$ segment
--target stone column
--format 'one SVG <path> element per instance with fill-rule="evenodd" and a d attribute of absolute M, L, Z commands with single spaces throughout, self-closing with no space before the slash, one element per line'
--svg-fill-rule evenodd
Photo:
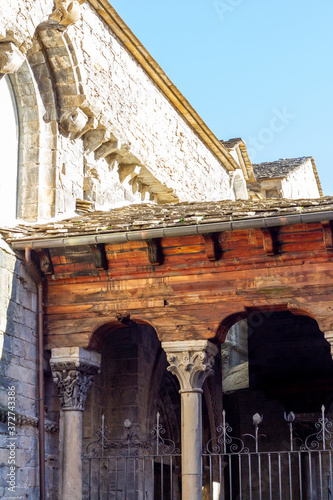
<path fill-rule="evenodd" d="M 168 370 L 172 373 L 177 376 L 180 384 L 181 404 L 181 440 L 182 462 L 182 500 L 202 500 L 202 494 L 202 387 L 205 380 L 208 376 L 213 374 L 214 357 L 218 351 L 217 347 L 208 341 L 201 341 L 194 341 L 163 342 L 161 347 L 165 350 L 169 364 Z"/>
<path fill-rule="evenodd" d="M 82 446 L 82 416 L 87 395 L 93 381 L 93 377 L 99 370 L 101 358 L 100 354 L 77 347 L 52 349 L 50 363 L 54 382 L 56 383 L 59 395 L 61 407 L 60 420 L 60 475 L 59 500 L 82 500 L 82 464 L 81 460 Z"/>

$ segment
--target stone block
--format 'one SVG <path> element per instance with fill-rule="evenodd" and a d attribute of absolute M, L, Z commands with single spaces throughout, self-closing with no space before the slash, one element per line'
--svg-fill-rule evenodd
<path fill-rule="evenodd" d="M 94 351 L 89 351 L 83 348 L 79 347 L 69 347 L 65 348 L 54 348 L 50 351 L 52 352 L 51 359 L 51 363 L 58 363 L 74 361 L 85 363 L 88 363 L 94 366 L 100 366 L 101 358 L 101 354 Z"/>

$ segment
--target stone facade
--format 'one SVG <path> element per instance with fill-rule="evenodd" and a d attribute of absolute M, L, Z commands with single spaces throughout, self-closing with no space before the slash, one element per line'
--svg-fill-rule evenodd
<path fill-rule="evenodd" d="M 162 91 L 89 3 L 74 1 L 69 14 L 60 13 L 66 7 L 53 6 L 53 2 L 20 2 L 20 9 L 9 1 L 1 4 L 0 72 L 10 74 L 17 102 L 21 129 L 18 210 L 19 217 L 29 220 L 43 219 L 73 213 L 77 199 L 89 202 L 97 208 L 110 207 L 120 203 L 147 201 L 159 202 L 207 199 L 235 199 L 233 181 L 224 165 L 190 126 L 183 115 L 171 104 Z M 225 149 L 231 170 L 238 166 Z"/>
<path fill-rule="evenodd" d="M 1 241 L 0 262 L 1 287 L 0 336 L 0 430 L 2 446 L 0 451 L 1 473 L 0 494 L 1 498 L 25 498 L 32 500 L 38 498 L 38 485 L 36 478 L 38 467 L 38 461 L 37 368 L 36 364 L 37 354 L 36 323 L 36 296 L 35 285 L 21 261 L 17 259 L 14 253 L 7 244 Z M 50 420 L 46 411 L 46 446 L 47 480 L 50 484 L 57 480 L 57 423 Z M 15 412 L 15 473 L 16 481 L 15 496 L 8 491 L 9 451 L 10 440 L 9 427 L 12 422 L 8 418 L 8 410 Z M 51 493 L 49 498 L 56 498 Z"/>
<path fill-rule="evenodd" d="M 176 108 L 95 10 L 89 2 L 49 0 L 13 2 L 6 0 L 0 4 L 0 76 L 12 88 L 19 122 L 17 216 L 28 221 L 48 220 L 91 208 L 107 208 L 132 203 L 150 202 L 155 203 L 182 200 L 234 198 L 233 179 L 221 161 L 190 126 L 180 111 Z M 17 431 L 15 473 L 17 498 L 38 498 L 38 450 L 36 298 L 35 284 L 10 248 L 3 241 L 0 251 L 1 293 L 1 433 L 8 438 L 7 393 L 9 387 L 15 387 Z M 53 484 L 55 499 L 57 494 L 59 458 L 58 443 L 59 406 L 49 368 L 46 372 L 46 479 L 50 498 Z M 0 497 L 11 498 L 6 476 L 2 476 Z M 1 463 L 7 465 L 8 451 L 5 446 L 1 451 Z M 7 164 L 4 157 L 3 176 Z"/>
<path fill-rule="evenodd" d="M 105 0 L 101 0 L 97 11 L 95 0 L 2 0 L 0 4 L 0 80 L 12 87 L 19 126 L 17 193 L 17 216 L 20 221 L 41 223 L 41 232 L 50 237 L 50 228 L 43 223 L 78 214 L 84 218 L 92 209 L 105 210 L 129 204 L 141 204 L 141 212 L 137 214 L 136 207 L 113 213 L 113 229 L 121 232 L 126 223 L 130 229 L 143 228 L 148 221 L 155 228 L 157 219 L 167 226 L 192 225 L 232 219 L 235 199 L 248 199 L 248 187 L 257 184 L 244 141 L 236 140 L 220 143 L 128 29 Z M 102 356 L 102 373 L 97 375 L 98 363 L 91 351 L 57 351 L 45 352 L 44 366 L 46 391 L 45 408 L 47 498 L 81 498 L 80 488 L 73 493 L 72 477 L 66 467 L 79 462 L 82 431 L 85 444 L 92 438 L 103 411 L 115 435 L 124 432 L 121 420 L 136 420 L 138 436 L 144 439 L 158 411 L 170 437 L 177 440 L 182 432 L 177 378 L 180 382 L 187 423 L 192 420 L 198 436 L 194 441 L 188 428 L 183 437 L 193 448 L 193 462 L 185 474 L 190 484 L 194 469 L 197 478 L 192 497 L 200 496 L 202 479 L 197 445 L 201 438 L 201 396 L 204 392 L 205 432 L 209 438 L 208 419 L 213 429 L 217 412 L 221 405 L 217 381 L 212 378 L 202 387 L 206 376 L 212 374 L 216 347 L 205 341 L 192 341 L 180 346 L 164 345 L 171 367 L 167 373 L 167 358 L 151 325 L 127 325 L 126 336 L 119 327 L 128 318 L 120 318 L 117 333 L 107 340 Z M 36 285 L 26 270 L 22 254 L 17 254 L 1 239 L 0 244 L 0 428 L 3 446 L 0 450 L 1 471 L 0 498 L 39 499 L 38 460 L 37 330 L 36 321 L 37 308 Z M 254 193 L 273 197 L 265 182 L 273 183 L 280 196 L 295 198 L 320 195 L 320 189 L 313 190 L 315 175 L 308 163 L 281 179 L 262 180 Z M 7 476 L 10 454 L 9 407 L 15 412 L 15 490 L 10 490 Z M 75 219 L 73 223 L 55 223 L 53 235 L 68 235 L 82 229 Z M 266 214 L 264 205 L 257 209 L 238 203 L 238 219 Z M 110 224 L 101 214 L 90 222 L 93 231 L 98 233 Z M 217 258 L 215 242 L 208 235 L 205 239 L 206 252 L 211 262 Z M 159 265 L 157 243 L 151 240 L 148 264 Z M 2 178 L 6 180 L 7 158 L 2 158 Z M 290 209 L 287 201 L 278 208 L 279 215 Z M 316 202 L 310 202 L 305 211 L 317 211 Z M 206 203 L 195 208 L 190 202 L 211 202 L 210 212 Z M 67 432 L 73 446 L 62 447 Z M 182 205 L 167 206 L 168 202 L 189 202 Z M 276 215 L 275 208 L 267 207 L 268 215 Z M 79 466 L 74 472 L 79 479 L 81 471 Z M 4 204 L 1 212 L 12 211 Z M 184 386 L 182 376 L 190 375 Z M 124 405 L 116 407 L 119 396 Z M 62 358 L 65 352 L 72 360 Z M 86 411 L 82 414 L 87 396 Z"/>
<path fill-rule="evenodd" d="M 319 198 L 323 195 L 314 160 L 311 156 L 292 159 L 283 159 L 278 161 L 253 165 L 253 169 L 257 180 L 257 190 L 266 198 L 281 198 L 294 199 Z"/>

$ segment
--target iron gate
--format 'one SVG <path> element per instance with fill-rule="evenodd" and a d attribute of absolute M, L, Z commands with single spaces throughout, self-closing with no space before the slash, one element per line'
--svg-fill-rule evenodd
<path fill-rule="evenodd" d="M 325 415 L 325 408 L 322 406 L 321 416 L 315 424 L 315 431 L 302 440 L 294 432 L 295 416 L 292 412 L 283 417 L 289 429 L 288 449 L 277 451 L 262 451 L 261 446 L 261 438 L 267 437 L 259 432 L 264 417 L 258 414 L 253 415 L 254 434 L 243 434 L 241 438 L 231 436 L 232 428 L 226 421 L 226 415 L 223 411 L 222 423 L 217 429 L 217 437 L 209 440 L 202 453 L 203 463 L 203 500 L 333 500 L 331 488 L 333 481 L 333 435 L 331 431 L 333 425 Z M 82 457 L 83 463 L 83 499 L 95 500 L 181 500 L 181 454 L 173 441 L 165 438 L 165 429 L 161 426 L 158 413 L 157 420 L 151 432 L 151 439 L 141 442 L 131 429 L 132 424 L 128 419 L 124 423 L 128 433 L 125 440 L 111 440 L 110 431 L 105 427 L 103 416 L 101 426 L 96 434 L 96 440 L 88 445 Z"/>
<path fill-rule="evenodd" d="M 127 420 L 123 423 L 128 432 L 125 440 L 112 440 L 110 432 L 104 424 L 104 416 L 102 416 L 102 424 L 96 434 L 96 440 L 88 445 L 85 452 L 82 456 L 83 472 L 83 498 L 90 500 L 151 500 L 155 499 L 166 500 L 181 500 L 181 480 L 180 476 L 181 464 L 181 457 L 180 452 L 173 441 L 165 438 L 165 430 L 160 423 L 160 416 L 157 412 L 157 420 L 151 432 L 151 439 L 144 441 L 140 441 L 132 429 L 132 422 Z"/>
<path fill-rule="evenodd" d="M 260 451 L 260 437 L 267 437 L 260 433 L 260 427 L 264 417 L 256 413 L 253 417 L 254 434 L 243 434 L 242 439 L 231 436 L 232 429 L 226 421 L 226 415 L 223 411 L 223 422 L 217 429 L 217 437 L 209 441 L 203 452 L 203 486 L 205 499 L 218 500 L 333 500 L 331 486 L 333 482 L 332 464 L 333 458 L 333 435 L 330 430 L 333 424 L 325 416 L 325 409 L 323 405 L 321 416 L 315 424 L 315 433 L 311 434 L 302 441 L 299 437 L 295 437 L 294 428 L 295 416 L 293 412 L 283 416 L 289 428 L 289 437 L 288 450 L 278 451 Z M 246 445 L 248 439 L 252 444 L 252 448 Z"/>

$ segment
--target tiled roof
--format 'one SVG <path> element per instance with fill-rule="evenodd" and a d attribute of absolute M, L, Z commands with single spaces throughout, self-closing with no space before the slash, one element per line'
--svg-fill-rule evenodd
<path fill-rule="evenodd" d="M 230 149 L 232 149 L 239 144 L 244 142 L 242 138 L 233 138 L 226 141 L 221 140 L 220 142 L 229 150 Z"/>
<path fill-rule="evenodd" d="M 4 229 L 0 230 L 8 241 L 31 239 L 38 239 L 88 235 L 93 234 L 115 233 L 162 228 L 195 225 L 202 225 L 219 222 L 251 219 L 329 211 L 333 211 L 333 196 L 318 199 L 294 200 L 277 199 L 225 201 L 213 202 L 190 202 L 159 205 L 149 204 L 137 204 L 114 209 L 106 212 L 98 211 L 55 222 L 19 225 L 13 229 Z"/>
<path fill-rule="evenodd" d="M 266 162 L 258 164 L 253 164 L 253 168 L 256 179 L 277 178 L 286 177 L 289 173 L 295 170 L 305 163 L 309 160 L 311 160 L 311 157 L 301 157 L 299 158 L 285 159 L 281 159 L 277 161 L 271 162 Z"/>

